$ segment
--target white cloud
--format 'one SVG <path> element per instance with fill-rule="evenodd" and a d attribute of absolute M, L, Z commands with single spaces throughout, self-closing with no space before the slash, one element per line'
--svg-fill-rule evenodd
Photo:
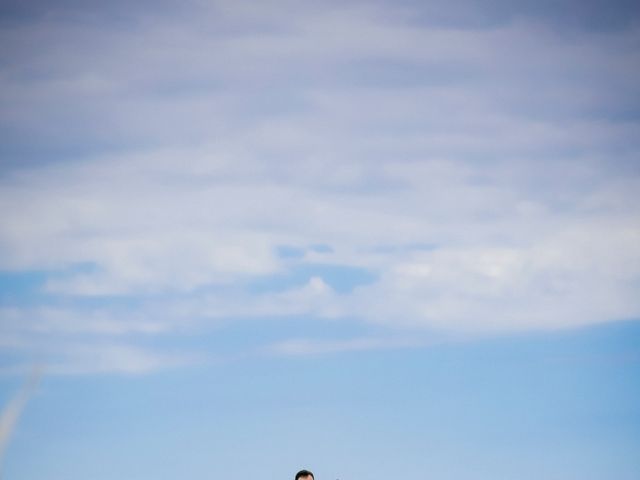
<path fill-rule="evenodd" d="M 637 283 L 640 270 L 640 228 L 607 223 L 600 225 L 570 227 L 518 247 L 472 246 L 445 248 L 408 255 L 383 274 L 379 283 L 359 289 L 355 296 L 354 308 L 364 316 L 391 325 L 423 326 L 436 329 L 473 332 L 564 328 L 606 321 L 635 318 L 640 308 L 637 293 Z"/>
<path fill-rule="evenodd" d="M 28 346 L 22 349 L 26 359 L 7 364 L 0 368 L 0 373 L 7 374 L 26 373 L 31 367 L 30 361 L 36 359 L 48 375 L 120 374 L 135 375 L 151 373 L 159 370 L 177 368 L 196 365 L 211 361 L 211 357 L 191 352 L 162 352 L 157 349 L 146 348 L 126 343 L 95 341 L 86 342 L 52 337 L 48 341 L 32 340 Z"/>
<path fill-rule="evenodd" d="M 269 354 L 289 356 L 296 356 L 319 355 L 332 353 L 362 351 L 378 349 L 386 349 L 401 348 L 425 346 L 427 343 L 423 341 L 414 339 L 397 339 L 366 337 L 358 338 L 343 340 L 292 339 L 276 343 L 267 347 L 264 351 Z"/>
<path fill-rule="evenodd" d="M 75 345 L 66 347 L 59 358 L 47 365 L 47 371 L 53 374 L 78 374 L 101 373 L 145 374 L 161 369 L 181 367 L 202 362 L 202 358 L 192 354 L 174 354 L 160 353 L 134 346 L 119 344 L 107 344 L 105 345 L 93 345 L 85 347 Z"/>
<path fill-rule="evenodd" d="M 120 336 L 130 334 L 156 334 L 168 332 L 173 330 L 177 327 L 171 320 L 157 312 L 147 311 L 143 313 L 130 309 L 122 311 L 122 307 L 118 309 L 95 308 L 89 309 L 72 306 L 67 308 L 62 307 L 0 308 L 0 327 L 3 338 L 14 335 L 83 335 Z"/>
<path fill-rule="evenodd" d="M 350 309 L 393 324 L 432 322 L 442 328 L 509 326 L 509 309 L 493 316 L 490 309 L 513 302 L 547 305 L 538 314 L 540 319 L 513 320 L 519 326 L 578 324 L 635 315 L 633 284 L 639 273 L 637 238 L 640 224 L 637 210 L 628 201 L 638 182 L 614 176 L 592 164 L 575 181 L 557 180 L 551 171 L 547 192 L 538 193 L 525 172 L 518 174 L 515 164 L 494 176 L 486 175 L 481 165 L 456 161 L 399 162 L 372 167 L 381 187 L 352 191 L 312 184 L 306 174 L 281 179 L 234 176 L 235 166 L 213 164 L 216 172 L 203 177 L 182 167 L 180 155 L 159 155 L 160 168 L 148 158 L 107 159 L 95 164 L 41 169 L 13 182 L 1 193 L 5 220 L 1 232 L 4 268 L 64 268 L 85 262 L 97 268 L 51 277 L 44 288 L 51 293 L 78 295 L 189 293 L 210 285 L 241 286 L 257 276 L 286 272 L 287 263 L 276 256 L 276 245 L 330 243 L 334 251 L 314 256 L 318 261 L 367 267 L 380 276 L 378 284 L 358 289 L 353 300 L 336 295 L 320 278 L 311 280 L 306 289 L 262 297 L 238 293 L 231 303 L 227 297 L 219 310 L 233 316 L 247 310 L 255 315 L 302 312 L 331 317 Z M 568 282 L 567 293 L 576 309 L 583 301 L 578 293 L 589 287 L 587 298 L 612 293 L 598 302 L 611 308 L 594 308 L 590 314 L 569 308 L 561 292 L 542 296 L 541 292 L 559 283 Z M 434 244 L 431 251 L 405 253 L 377 251 L 377 247 L 410 244 Z M 369 312 L 366 305 L 376 303 L 376 312 Z M 145 172 L 141 181 L 131 171 Z M 346 183 L 360 183 L 359 174 Z M 528 318 L 536 309 L 526 308 Z"/>
<path fill-rule="evenodd" d="M 3 334 L 15 346 L 45 332 L 81 338 L 166 334 L 202 321 L 254 316 L 305 315 L 320 318 L 353 318 L 394 329 L 421 328 L 471 332 L 556 328 L 638 317 L 640 209 L 635 200 L 640 181 L 637 174 L 638 123 L 628 116 L 638 84 L 638 28 L 566 34 L 524 19 L 485 28 L 418 24 L 409 13 L 384 6 L 279 8 L 224 4 L 187 6 L 176 19 L 159 15 L 115 30 L 111 24 L 88 25 L 79 17 L 50 17 L 1 29 L 3 44 L 16 46 L 0 75 L 0 99 L 8 146 L 34 156 L 71 151 L 76 159 L 3 168 L 0 183 L 0 270 L 50 272 L 43 289 L 66 307 L 15 307 L 1 310 Z M 282 274 L 304 261 L 367 268 L 378 280 L 341 294 L 319 272 L 281 292 L 255 293 L 249 288 L 254 280 Z M 138 300 L 128 311 L 108 306 L 88 310 L 73 304 L 76 299 L 115 296 Z M 277 246 L 327 244 L 332 250 L 295 260 L 279 258 Z M 134 370 L 145 370 L 168 360 L 124 350 L 119 353 Z M 87 362 L 124 371 L 113 348 Z"/>

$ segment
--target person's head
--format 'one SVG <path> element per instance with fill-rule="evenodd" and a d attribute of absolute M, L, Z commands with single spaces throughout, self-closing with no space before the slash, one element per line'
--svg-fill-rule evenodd
<path fill-rule="evenodd" d="M 301 470 L 297 474 L 296 473 L 295 480 L 315 480 L 313 473 L 307 470 Z"/>

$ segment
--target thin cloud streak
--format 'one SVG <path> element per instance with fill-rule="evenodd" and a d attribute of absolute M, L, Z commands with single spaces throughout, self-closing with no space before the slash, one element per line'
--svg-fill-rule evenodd
<path fill-rule="evenodd" d="M 0 472 L 1 472 L 6 449 L 18 421 L 28 401 L 32 395 L 40 379 L 42 372 L 42 368 L 33 368 L 27 380 L 22 387 L 11 399 L 2 411 L 0 415 Z"/>
<path fill-rule="evenodd" d="M 274 355 L 291 356 L 309 356 L 385 349 L 416 348 L 434 345 L 433 341 L 428 342 L 423 340 L 409 339 L 393 339 L 385 338 L 365 337 L 342 340 L 322 340 L 301 338 L 299 339 L 291 339 L 276 343 L 267 347 L 263 351 L 266 353 Z"/>

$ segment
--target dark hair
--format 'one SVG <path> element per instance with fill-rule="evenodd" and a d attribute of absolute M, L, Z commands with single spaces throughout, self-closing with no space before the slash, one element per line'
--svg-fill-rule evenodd
<path fill-rule="evenodd" d="M 310 476 L 315 480 L 313 473 L 307 470 L 302 470 L 298 472 L 295 477 L 295 480 L 299 480 L 301 478 L 305 477 Z"/>

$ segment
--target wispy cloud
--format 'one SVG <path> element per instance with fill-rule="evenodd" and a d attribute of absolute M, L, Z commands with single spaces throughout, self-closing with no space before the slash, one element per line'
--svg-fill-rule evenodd
<path fill-rule="evenodd" d="M 303 338 L 297 339 L 290 339 L 276 343 L 265 348 L 264 351 L 269 354 L 289 356 L 298 356 L 319 355 L 346 352 L 354 352 L 371 350 L 416 347 L 423 347 L 433 344 L 424 340 L 410 339 L 396 339 L 367 337 L 359 338 L 335 340 L 323 340 Z"/>
<path fill-rule="evenodd" d="M 0 414 L 0 472 L 1 472 L 6 448 L 18 421 L 42 374 L 41 368 L 36 368 L 31 371 L 30 375 L 22 387 L 9 401 Z"/>

